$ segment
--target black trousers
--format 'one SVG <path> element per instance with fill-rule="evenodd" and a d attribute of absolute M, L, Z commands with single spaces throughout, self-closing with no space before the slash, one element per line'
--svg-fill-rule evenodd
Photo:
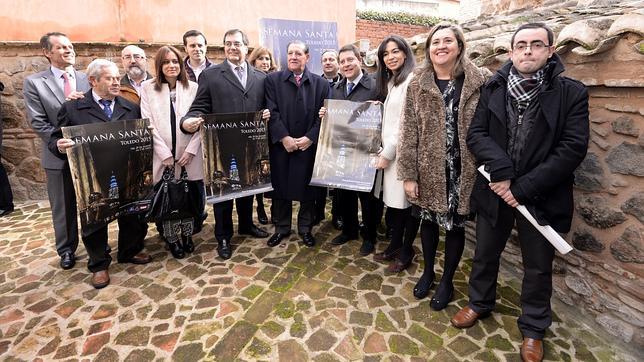
<path fill-rule="evenodd" d="M 390 243 L 387 248 L 387 252 L 391 252 L 400 249 L 400 252 L 398 257 L 401 262 L 406 263 L 410 261 L 414 256 L 413 242 L 418 232 L 421 220 L 412 216 L 412 206 L 404 209 L 399 209 L 391 207 L 387 208 L 385 219 L 386 219 L 387 227 L 391 229 L 391 238 Z"/>
<path fill-rule="evenodd" d="M 14 209 L 12 189 L 5 169 L 0 161 L 0 210 L 10 210 Z"/>
<path fill-rule="evenodd" d="M 314 203 L 315 204 L 314 213 L 320 221 L 325 219 L 325 210 L 327 199 L 328 192 L 328 188 L 324 187 L 316 187 L 315 189 L 316 195 Z"/>
<path fill-rule="evenodd" d="M 364 240 L 368 240 L 375 242 L 377 234 L 377 228 L 382 217 L 384 206 L 382 201 L 374 196 L 372 192 L 362 192 L 339 189 L 335 190 L 337 197 L 333 200 L 338 202 L 339 215 L 342 217 L 344 224 L 342 233 L 352 239 L 357 239 L 359 231 L 358 208 L 358 199 L 360 202 L 362 213 L 362 220 L 364 224 L 363 232 L 362 236 Z"/>
<path fill-rule="evenodd" d="M 275 232 L 285 234 L 290 232 L 292 220 L 292 211 L 293 209 L 291 200 L 279 199 L 273 198 L 273 211 L 275 214 L 276 223 L 275 228 Z M 301 201 L 297 219 L 298 234 L 303 234 L 311 231 L 315 212 L 315 200 L 309 201 Z"/>
<path fill-rule="evenodd" d="M 476 313 L 483 313 L 493 311 L 495 304 L 497 280 L 501 254 L 504 249 L 515 222 L 517 227 L 524 271 L 521 295 L 521 303 L 522 313 L 518 320 L 518 326 L 524 337 L 538 339 L 542 339 L 547 328 L 551 325 L 552 317 L 550 301 L 552 293 L 552 265 L 554 257 L 554 248 L 517 210 L 502 202 L 499 208 L 498 222 L 495 228 L 481 215 L 477 216 L 476 247 L 469 283 L 469 305 Z"/>
<path fill-rule="evenodd" d="M 232 214 L 233 208 L 233 200 L 227 200 L 213 205 L 214 216 L 215 220 L 215 237 L 219 242 L 223 239 L 230 240 L 234 233 Z M 245 231 L 251 228 L 253 224 L 252 215 L 253 195 L 235 199 L 238 218 L 238 230 Z"/>
<path fill-rule="evenodd" d="M 144 245 L 143 241 L 147 233 L 147 223 L 144 222 L 139 215 L 126 215 L 118 218 L 118 245 L 117 260 L 120 262 L 126 262 L 143 250 Z M 106 249 L 108 242 L 108 225 L 87 232 L 83 231 L 82 239 L 89 256 L 88 269 L 92 272 L 96 272 L 108 269 L 112 259 L 110 254 L 106 253 Z"/>

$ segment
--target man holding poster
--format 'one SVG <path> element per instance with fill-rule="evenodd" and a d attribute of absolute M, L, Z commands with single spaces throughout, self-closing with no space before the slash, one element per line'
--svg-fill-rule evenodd
<path fill-rule="evenodd" d="M 66 160 L 66 149 L 73 146 L 75 142 L 62 136 L 62 127 L 140 118 L 140 110 L 138 106 L 119 96 L 120 86 L 120 77 L 118 67 L 113 62 L 102 59 L 96 59 L 89 64 L 87 73 L 92 89 L 81 98 L 66 102 L 61 109 L 58 115 L 59 128 L 53 131 L 48 146 L 49 150 L 60 158 Z M 108 241 L 108 225 L 104 223 L 83 226 L 82 233 L 82 239 L 89 256 L 88 268 L 92 273 L 91 284 L 98 289 L 107 286 L 110 281 L 108 270 L 112 258 L 106 250 Z M 118 216 L 119 233 L 118 238 L 118 262 L 145 264 L 151 262 L 151 257 L 143 252 L 143 241 L 147 232 L 147 224 L 141 220 L 139 214 Z"/>
<path fill-rule="evenodd" d="M 230 29 L 224 35 L 224 49 L 226 60 L 222 63 L 208 68 L 201 73 L 196 97 L 189 111 L 181 122 L 181 129 L 188 133 L 195 133 L 203 122 L 200 116 L 207 114 L 213 114 L 247 112 L 259 111 L 265 108 L 264 87 L 265 74 L 251 66 L 246 60 L 248 49 L 248 39 L 245 33 L 238 29 Z M 213 204 L 215 220 L 215 236 L 218 242 L 218 255 L 223 259 L 230 259 L 232 252 L 230 241 L 233 235 L 233 222 L 232 218 L 233 200 Z M 235 199 L 238 217 L 238 234 L 261 238 L 269 236 L 267 232 L 253 224 L 252 214 L 253 195 Z M 264 110 L 263 118 L 268 119 L 268 112 Z"/>
<path fill-rule="evenodd" d="M 313 221 L 316 189 L 309 185 L 312 174 L 320 125 L 318 113 L 329 93 L 330 88 L 328 81 L 310 72 L 306 67 L 310 58 L 308 45 L 296 39 L 287 45 L 288 70 L 268 74 L 265 84 L 267 105 L 270 112 L 269 132 L 271 177 L 274 193 L 273 202 L 276 222 L 275 233 L 267 242 L 268 246 L 274 247 L 290 234 L 292 215 L 292 200 L 300 201 L 300 208 L 298 214 L 298 232 L 301 236 L 305 245 L 311 247 L 315 245 L 315 240 L 311 232 Z"/>

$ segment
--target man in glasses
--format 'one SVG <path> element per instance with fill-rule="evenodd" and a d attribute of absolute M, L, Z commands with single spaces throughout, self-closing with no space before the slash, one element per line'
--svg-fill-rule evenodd
<path fill-rule="evenodd" d="M 582 83 L 563 76 L 564 65 L 554 50 L 552 30 L 542 23 L 531 23 L 520 26 L 511 39 L 510 60 L 483 86 L 477 111 L 467 134 L 467 144 L 479 164 L 483 164 L 491 175 L 491 183 L 479 174 L 471 197 L 472 209 L 477 212 L 476 249 L 469 281 L 469 305 L 457 312 L 450 322 L 459 329 L 473 326 L 476 320 L 494 311 L 500 256 L 513 227 L 516 223 L 522 255 L 524 274 L 521 296 L 521 313 L 517 325 L 523 336 L 521 355 L 523 361 L 541 361 L 543 357 L 543 337 L 552 320 L 550 300 L 552 292 L 552 265 L 554 257 L 554 248 L 514 207 L 524 204 L 541 225 L 548 224 L 561 234 L 570 231 L 573 209 L 573 172 L 585 157 L 589 138 L 588 92 Z"/>
<path fill-rule="evenodd" d="M 147 71 L 147 59 L 144 51 L 139 47 L 135 45 L 128 45 L 122 50 L 121 57 L 123 68 L 126 74 L 121 80 L 121 96 L 134 103 L 139 104 L 140 100 L 141 83 L 146 80 L 153 78 Z"/>

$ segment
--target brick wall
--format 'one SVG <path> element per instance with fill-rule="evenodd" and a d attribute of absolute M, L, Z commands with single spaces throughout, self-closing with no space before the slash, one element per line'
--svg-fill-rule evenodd
<path fill-rule="evenodd" d="M 391 34 L 396 34 L 407 38 L 419 34 L 429 32 L 429 27 L 414 25 L 402 24 L 379 21 L 356 19 L 356 40 L 369 39 L 371 49 L 377 48 L 382 40 L 387 36 Z"/>

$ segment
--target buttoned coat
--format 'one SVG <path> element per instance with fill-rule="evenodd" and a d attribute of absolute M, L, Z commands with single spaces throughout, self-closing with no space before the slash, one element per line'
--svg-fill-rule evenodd
<path fill-rule="evenodd" d="M 58 126 L 58 113 L 65 100 L 64 92 L 50 68 L 44 71 L 34 74 L 25 79 L 23 88 L 24 92 L 24 98 L 27 111 L 27 115 L 33 129 L 39 136 L 43 142 L 43 146 L 41 156 L 41 163 L 44 169 L 55 169 L 59 170 L 63 169 L 65 162 L 58 157 L 57 153 L 51 153 L 47 146 L 52 133 Z M 74 76 L 76 80 L 76 90 L 82 92 L 86 92 L 91 88 L 86 75 L 82 72 L 74 71 Z"/>
<path fill-rule="evenodd" d="M 142 83 L 141 98 L 141 113 L 143 118 L 148 118 L 154 127 L 152 131 L 153 139 L 153 171 L 154 183 L 158 182 L 163 174 L 164 167 L 162 161 L 172 156 L 172 136 L 170 106 L 170 91 L 167 83 L 162 83 L 160 91 L 155 90 L 155 78 Z M 175 159 L 179 159 L 185 151 L 195 156 L 186 167 L 189 180 L 203 180 L 203 154 L 201 148 L 201 138 L 200 133 L 189 134 L 183 133 L 180 129 L 180 120 L 189 110 L 197 92 L 197 86 L 195 82 L 189 81 L 186 88 L 180 82 L 176 83 L 175 115 L 177 121 L 175 125 L 176 142 Z M 180 167 L 175 168 L 176 177 L 180 176 Z"/>
<path fill-rule="evenodd" d="M 270 111 L 269 132 L 269 147 L 272 185 L 274 189 L 274 197 L 279 199 L 305 201 L 314 200 L 317 191 L 309 184 L 311 179 L 320 127 L 320 121 L 318 113 L 324 102 L 330 95 L 330 86 L 327 80 L 305 69 L 302 75 L 300 86 L 297 86 L 293 73 L 287 70 L 269 74 L 265 82 L 267 107 Z M 297 138 L 305 136 L 313 142 L 311 146 L 304 151 L 298 150 L 288 153 L 280 141 L 287 136 Z"/>
<path fill-rule="evenodd" d="M 438 213 L 448 213 L 446 177 L 446 112 L 442 94 L 435 81 L 435 74 L 433 70 L 424 67 L 417 70 L 414 78 L 409 85 L 405 103 L 404 117 L 401 126 L 401 134 L 398 149 L 398 179 L 403 181 L 408 180 L 418 182 L 419 198 L 409 199 L 411 203 Z M 480 97 L 480 88 L 491 74 L 487 69 L 479 68 L 466 58 L 464 64 L 464 79 L 459 102 L 458 118 L 456 123 L 461 159 L 459 202 L 457 213 L 464 216 L 470 213 L 469 201 L 476 174 L 475 159 L 467 148 L 465 140 Z"/>

